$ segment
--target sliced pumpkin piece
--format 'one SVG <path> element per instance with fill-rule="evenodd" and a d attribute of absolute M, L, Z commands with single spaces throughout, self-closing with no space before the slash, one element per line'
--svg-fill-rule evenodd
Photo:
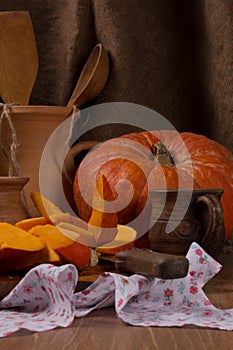
<path fill-rule="evenodd" d="M 67 237 L 68 237 L 72 240 L 88 246 L 91 247 L 96 247 L 96 237 L 93 233 L 88 230 L 85 230 L 79 227 L 68 222 L 60 222 L 56 227 Z"/>
<path fill-rule="evenodd" d="M 24 219 L 20 221 L 18 221 L 15 225 L 15 226 L 25 230 L 26 231 L 27 231 L 31 228 L 38 225 L 42 225 L 51 224 L 51 220 L 45 217 L 35 217 L 33 218 Z"/>
<path fill-rule="evenodd" d="M 15 251 L 28 253 L 38 252 L 45 247 L 45 243 L 36 237 L 31 236 L 28 232 L 9 223 L 1 222 L 0 225 L 0 261 L 6 258 L 10 258 L 15 255 Z"/>
<path fill-rule="evenodd" d="M 60 247 L 65 246 L 72 245 L 73 241 L 61 233 L 55 226 L 50 224 L 45 224 L 47 225 L 38 225 L 31 228 L 28 232 L 34 236 L 41 239 L 48 247 L 55 250 Z"/>
<path fill-rule="evenodd" d="M 75 265 L 79 269 L 87 268 L 89 266 L 91 257 L 90 248 L 87 246 L 74 241 L 63 234 L 57 227 L 53 225 L 48 224 L 46 225 L 40 225 L 32 227 L 29 231 L 34 236 L 38 237 L 45 242 L 48 247 L 54 250 L 58 253 L 65 262 L 69 262 Z"/>
<path fill-rule="evenodd" d="M 57 266 L 61 264 L 61 260 L 59 255 L 54 251 L 45 246 L 41 251 L 37 252 L 38 251 L 31 253 L 27 252 L 27 253 L 23 252 L 15 251 L 11 258 L 6 258 L 0 261 L 0 272 L 4 273 L 15 272 L 20 272 L 27 271 L 32 268 L 40 264 L 45 263 L 49 263 Z"/>
<path fill-rule="evenodd" d="M 55 257 L 52 253 L 48 251 L 46 244 L 40 239 L 32 235 L 26 231 L 8 223 L 2 222 L 0 224 L 0 271 L 5 272 L 25 270 L 40 263 L 49 262 L 59 262 L 59 257 Z"/>
<path fill-rule="evenodd" d="M 70 214 L 71 213 L 65 213 L 57 206 L 51 201 L 46 198 L 41 194 L 38 192 L 31 192 L 31 197 L 33 202 L 42 216 L 49 221 L 47 223 L 56 225 L 60 223 L 61 222 L 68 222 L 84 229 L 88 229 L 88 224 L 84 221 L 78 217 Z M 43 225 L 45 223 L 39 223 L 38 221 L 38 225 L 42 224 Z"/>
<path fill-rule="evenodd" d="M 104 201 L 100 201 L 99 195 L 93 198 L 93 208 L 91 217 L 88 223 L 84 222 L 83 220 L 68 213 L 64 213 L 53 203 L 38 192 L 32 192 L 31 197 L 40 214 L 49 220 L 68 237 L 77 242 L 93 247 L 99 246 L 107 243 L 113 240 L 117 233 L 117 213 L 109 213 L 105 211 L 105 206 Z M 107 195 L 108 200 L 112 200 L 112 193 L 107 181 L 103 175 L 100 175 L 96 184 L 96 188 L 101 198 L 105 199 Z M 99 205 L 103 205 L 101 210 L 95 210 Z"/>
<path fill-rule="evenodd" d="M 88 246 L 92 248 L 96 248 L 96 247 L 110 242 L 111 235 L 113 237 L 117 236 L 116 235 L 117 228 L 105 228 L 106 232 L 104 232 L 104 237 L 103 234 L 103 230 L 97 227 L 88 227 L 88 230 L 83 229 L 77 226 L 67 222 L 60 222 L 56 227 L 67 237 L 68 237 L 74 241 L 75 241 Z"/>
<path fill-rule="evenodd" d="M 41 215 L 42 216 L 47 218 L 50 219 L 50 216 L 56 214 L 63 214 L 63 213 L 59 207 L 57 206 L 51 201 L 46 198 L 41 194 L 38 192 L 31 192 L 31 198 L 34 204 L 38 210 Z"/>
<path fill-rule="evenodd" d="M 92 205 L 92 211 L 91 216 L 88 222 L 88 230 L 95 235 L 96 246 L 101 245 L 106 243 L 112 241 L 117 234 L 118 217 L 116 212 L 108 212 L 106 206 L 106 201 L 112 201 L 114 200 L 112 191 L 106 178 L 103 174 L 100 174 L 96 182 L 96 191 L 93 198 Z"/>
<path fill-rule="evenodd" d="M 133 248 L 137 233 L 134 229 L 128 226 L 124 225 L 117 225 L 117 234 L 113 241 L 110 242 L 106 244 L 96 248 L 96 252 L 98 253 L 107 254 L 115 254 L 120 251 L 132 249 Z"/>
<path fill-rule="evenodd" d="M 86 230 L 88 229 L 88 224 L 84 221 L 78 217 L 76 216 L 74 216 L 69 213 L 58 213 L 56 214 L 52 214 L 50 217 L 50 219 L 54 225 L 58 225 L 59 223 L 64 222 L 69 223 Z"/>

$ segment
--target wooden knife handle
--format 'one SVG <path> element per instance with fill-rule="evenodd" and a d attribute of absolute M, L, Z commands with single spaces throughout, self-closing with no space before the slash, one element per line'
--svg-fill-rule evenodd
<path fill-rule="evenodd" d="M 118 259 L 115 264 L 119 271 L 124 272 L 136 273 L 146 275 L 153 276 L 162 279 L 171 279 L 182 278 L 186 276 L 188 271 L 189 265 L 188 259 L 184 256 L 169 254 L 160 253 L 141 249 L 135 249 L 133 250 L 129 250 L 123 251 L 116 253 L 115 257 Z"/>

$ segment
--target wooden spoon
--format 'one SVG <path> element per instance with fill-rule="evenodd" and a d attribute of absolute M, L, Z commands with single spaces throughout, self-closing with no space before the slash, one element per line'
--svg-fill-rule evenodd
<path fill-rule="evenodd" d="M 99 43 L 95 46 L 90 55 L 81 73 L 77 83 L 73 92 L 67 104 L 68 108 L 74 105 L 79 106 L 84 105 L 84 104 L 98 96 L 103 89 L 107 81 L 109 73 L 109 60 L 108 55 L 102 44 Z"/>
<path fill-rule="evenodd" d="M 27 11 L 20 11 L 4 12 L 0 12 L 0 91 L 0 95 L 4 102 L 7 103 L 18 102 L 23 105 L 27 105 L 29 102 L 30 95 L 35 81 L 38 69 L 38 56 L 36 43 L 32 24 L 30 16 Z"/>

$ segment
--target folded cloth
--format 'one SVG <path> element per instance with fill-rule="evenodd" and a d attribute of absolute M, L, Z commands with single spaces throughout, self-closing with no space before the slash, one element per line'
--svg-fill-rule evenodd
<path fill-rule="evenodd" d="M 52 329 L 59 326 L 63 327 L 67 327 L 73 322 L 75 311 L 72 301 L 73 294 L 76 286 L 78 274 L 76 268 L 72 265 L 66 265 L 59 267 L 48 264 L 41 264 L 28 272 L 27 274 L 18 284 L 0 303 L 0 308 L 3 309 L 0 313 L 0 336 L 3 337 L 13 333 L 21 328 L 39 332 Z"/>
<path fill-rule="evenodd" d="M 192 243 L 187 255 L 189 262 L 189 272 L 185 278 L 166 280 L 136 274 L 129 277 L 114 273 L 104 273 L 86 289 L 78 293 L 74 293 L 78 275 L 77 271 L 73 265 L 65 265 L 61 267 L 56 267 L 52 265 L 43 264 L 29 271 L 12 292 L 5 297 L 0 304 L 0 317 L 0 336 L 6 336 L 21 328 L 36 331 L 48 330 L 59 326 L 66 327 L 70 325 L 75 317 L 85 316 L 93 310 L 115 305 L 116 316 L 127 324 L 141 326 L 180 326 L 190 324 L 203 327 L 216 328 L 226 330 L 233 330 L 233 309 L 223 310 L 216 308 L 210 301 L 202 289 L 205 284 L 221 270 L 222 266 L 205 252 L 197 243 Z"/>
<path fill-rule="evenodd" d="M 233 309 L 227 310 L 217 309 L 210 301 L 202 289 L 203 286 L 215 275 L 221 270 L 222 266 L 211 257 L 197 244 L 193 243 L 190 248 L 187 257 L 189 261 L 189 270 L 187 276 L 183 278 L 171 280 L 163 280 L 152 277 L 138 275 L 134 275 L 127 277 L 112 273 L 107 273 L 99 277 L 99 279 L 84 291 L 74 295 L 74 301 L 76 309 L 75 317 L 81 317 L 93 310 L 114 304 L 117 316 L 123 321 L 131 325 L 140 326 L 181 326 L 187 324 L 205 327 L 216 328 L 227 330 L 233 330 Z"/>

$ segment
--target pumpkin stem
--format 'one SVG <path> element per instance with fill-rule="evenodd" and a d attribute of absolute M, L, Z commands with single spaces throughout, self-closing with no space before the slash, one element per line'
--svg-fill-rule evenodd
<path fill-rule="evenodd" d="M 159 142 L 157 142 L 151 146 L 151 150 L 155 159 L 162 165 L 167 165 L 165 166 L 171 167 L 175 166 L 175 163 L 170 153 L 164 144 L 165 143 Z"/>

